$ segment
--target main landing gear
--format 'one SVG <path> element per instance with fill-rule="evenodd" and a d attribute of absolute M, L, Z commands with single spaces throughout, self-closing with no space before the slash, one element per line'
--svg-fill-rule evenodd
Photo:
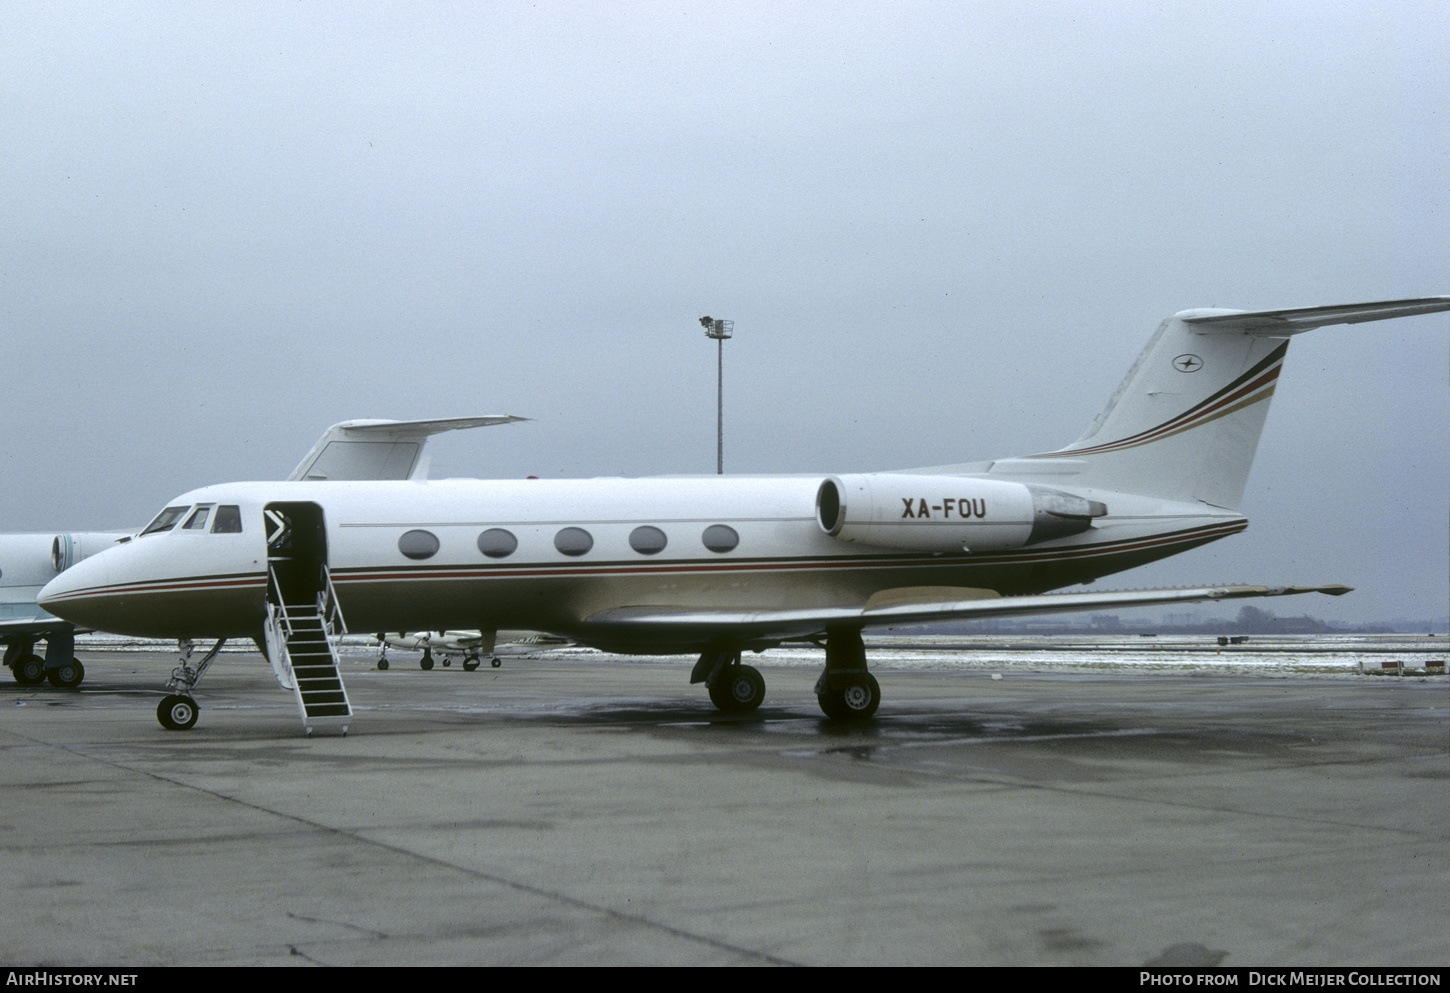
<path fill-rule="evenodd" d="M 819 706 L 829 719 L 866 719 L 874 715 L 880 703 L 881 693 L 878 682 L 867 670 L 864 646 L 859 630 L 828 632 L 825 669 L 815 686 Z"/>
<path fill-rule="evenodd" d="M 859 629 L 831 630 L 827 635 L 825 669 L 815 685 L 819 705 L 826 716 L 834 720 L 863 720 L 873 716 L 881 701 L 880 685 L 867 669 L 864 646 Z M 705 682 L 711 702 L 724 714 L 747 714 L 759 707 L 765 696 L 764 678 L 755 668 L 740 663 L 741 652 L 721 649 L 702 653 L 692 672 L 691 683 Z"/>
<path fill-rule="evenodd" d="M 21 686 L 36 686 L 45 682 L 46 676 L 43 657 L 34 653 L 17 654 L 14 661 L 8 663 L 14 678 Z"/>
<path fill-rule="evenodd" d="M 79 659 L 72 658 L 69 662 L 64 662 L 59 667 L 46 671 L 46 677 L 53 687 L 69 689 L 78 687 L 84 679 L 85 671 L 83 666 Z"/>
<path fill-rule="evenodd" d="M 48 681 L 55 688 L 70 689 L 78 687 L 84 681 L 85 669 L 81 662 L 73 657 L 49 669 L 46 668 L 46 658 L 34 652 L 35 643 L 31 641 L 15 641 L 8 644 L 4 656 L 4 664 L 9 667 L 16 682 L 23 686 L 37 686 Z M 69 655 L 73 645 L 73 635 L 67 635 L 69 640 L 57 648 L 54 639 L 59 635 L 52 633 L 47 654 Z"/>
<path fill-rule="evenodd" d="M 763 676 L 755 668 L 740 663 L 741 653 L 737 651 L 721 650 L 703 652 L 692 673 L 691 683 L 705 682 L 712 703 L 721 711 L 728 714 L 743 714 L 755 710 L 764 699 L 765 687 Z"/>
<path fill-rule="evenodd" d="M 462 665 L 463 669 L 470 672 L 477 670 L 480 666 L 482 662 L 482 658 L 481 653 L 472 653 L 465 655 Z M 490 667 L 497 668 L 501 667 L 502 663 L 501 659 L 495 655 L 490 658 Z"/>
<path fill-rule="evenodd" d="M 189 638 L 179 640 L 180 661 L 166 688 L 178 691 L 163 697 L 157 709 L 157 719 L 166 730 L 187 730 L 195 726 L 199 713 L 199 708 L 191 693 L 227 640 L 223 638 L 218 641 L 195 666 L 189 662 L 195 646 Z"/>

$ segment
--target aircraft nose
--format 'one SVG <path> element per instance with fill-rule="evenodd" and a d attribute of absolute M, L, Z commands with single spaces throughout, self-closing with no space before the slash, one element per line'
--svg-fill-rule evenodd
<path fill-rule="evenodd" d="M 109 571 L 107 563 L 101 561 L 110 553 L 104 552 L 73 565 L 61 573 L 40 590 L 36 601 L 42 609 L 64 620 L 85 628 L 96 628 L 97 615 L 104 610 L 104 592 Z"/>

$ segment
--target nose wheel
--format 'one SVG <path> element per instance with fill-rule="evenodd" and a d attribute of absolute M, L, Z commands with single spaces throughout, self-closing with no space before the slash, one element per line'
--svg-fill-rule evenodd
<path fill-rule="evenodd" d="M 190 661 L 194 646 L 190 639 L 180 639 L 179 646 L 181 655 L 178 665 L 173 671 L 166 688 L 181 691 L 164 696 L 157 708 L 157 719 L 165 729 L 175 731 L 188 730 L 195 725 L 199 714 L 199 707 L 191 693 L 224 645 L 227 639 L 218 640 L 199 662 L 194 665 Z"/>
<path fill-rule="evenodd" d="M 197 720 L 199 709 L 194 699 L 186 695 L 173 694 L 163 698 L 157 709 L 157 717 L 162 726 L 168 730 L 187 730 L 194 726 Z"/>

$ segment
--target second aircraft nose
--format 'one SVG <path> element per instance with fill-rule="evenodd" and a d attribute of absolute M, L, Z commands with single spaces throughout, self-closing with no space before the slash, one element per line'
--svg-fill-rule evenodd
<path fill-rule="evenodd" d="M 37 602 L 41 608 L 56 616 L 85 628 L 95 628 L 95 612 L 104 599 L 104 590 L 108 583 L 109 569 L 104 561 L 111 552 L 107 551 L 91 557 L 67 568 L 42 588 L 37 597 Z"/>

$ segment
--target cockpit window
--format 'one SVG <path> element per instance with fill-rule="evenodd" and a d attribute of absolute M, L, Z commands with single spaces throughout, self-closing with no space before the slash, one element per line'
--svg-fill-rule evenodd
<path fill-rule="evenodd" d="M 205 530 L 208 517 L 212 509 L 211 505 L 201 505 L 191 515 L 183 526 L 183 530 Z"/>
<path fill-rule="evenodd" d="M 165 508 L 140 534 L 144 535 L 152 533 L 169 531 L 189 508 L 183 505 Z"/>
<path fill-rule="evenodd" d="M 239 506 L 235 505 L 222 505 L 217 507 L 211 533 L 241 533 L 243 528 Z"/>

